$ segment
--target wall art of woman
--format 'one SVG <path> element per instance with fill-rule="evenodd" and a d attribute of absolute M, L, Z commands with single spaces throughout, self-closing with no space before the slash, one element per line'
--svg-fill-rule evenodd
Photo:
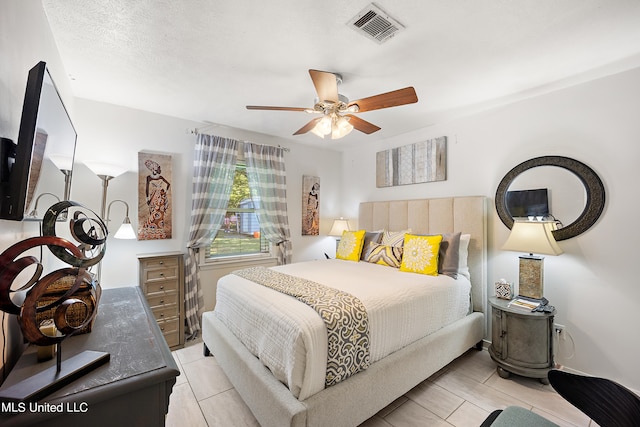
<path fill-rule="evenodd" d="M 165 217 L 169 208 L 169 190 L 171 186 L 170 182 L 163 177 L 160 164 L 148 158 L 144 163 L 150 174 L 146 176 L 145 191 L 146 202 L 148 209 L 148 215 L 145 222 L 141 225 L 141 229 L 139 233 L 141 239 L 165 239 L 171 237 L 170 228 L 168 231 Z"/>

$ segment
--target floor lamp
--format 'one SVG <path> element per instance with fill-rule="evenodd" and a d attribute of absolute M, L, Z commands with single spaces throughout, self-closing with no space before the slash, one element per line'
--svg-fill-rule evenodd
<path fill-rule="evenodd" d="M 107 204 L 106 206 L 108 186 L 110 180 L 126 172 L 126 168 L 116 165 L 106 163 L 94 162 L 87 162 L 86 165 L 89 169 L 101 179 L 102 183 L 102 194 L 100 216 L 103 221 L 108 225 Z M 97 267 L 97 279 L 100 283 L 101 275 L 101 270 L 102 262 L 100 262 Z M 128 205 L 124 202 L 127 208 L 127 211 L 125 219 L 128 220 Z"/>
<path fill-rule="evenodd" d="M 50 158 L 56 167 L 61 171 L 64 176 L 65 183 L 64 188 L 63 200 L 69 200 L 70 196 L 71 179 L 73 162 L 73 158 L 57 155 L 51 155 Z"/>

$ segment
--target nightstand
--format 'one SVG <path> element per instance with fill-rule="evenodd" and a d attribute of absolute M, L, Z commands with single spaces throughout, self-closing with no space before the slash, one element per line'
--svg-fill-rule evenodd
<path fill-rule="evenodd" d="M 508 378 L 511 373 L 532 378 L 539 378 L 543 384 L 548 384 L 547 373 L 554 367 L 553 352 L 553 329 L 555 310 L 549 313 L 541 312 L 532 312 L 508 306 L 510 301 L 491 297 L 488 301 L 492 308 L 492 342 L 489 348 L 489 353 L 492 359 L 498 364 L 497 371 L 501 378 Z"/>

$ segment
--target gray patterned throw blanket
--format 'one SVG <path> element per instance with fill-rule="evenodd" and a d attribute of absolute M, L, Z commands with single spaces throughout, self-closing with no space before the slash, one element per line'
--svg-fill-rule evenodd
<path fill-rule="evenodd" d="M 331 386 L 370 366 L 369 339 L 369 328 L 367 312 L 360 300 L 351 294 L 308 280 L 279 272 L 263 267 L 252 267 L 246 269 L 234 271 L 233 274 L 291 296 L 307 304 L 317 312 L 325 322 L 328 334 L 328 356 L 325 386 Z"/>

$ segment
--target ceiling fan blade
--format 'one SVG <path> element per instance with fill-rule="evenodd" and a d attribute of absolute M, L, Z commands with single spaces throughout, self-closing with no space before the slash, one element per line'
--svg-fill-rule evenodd
<path fill-rule="evenodd" d="M 370 134 L 375 132 L 381 129 L 381 128 L 371 123 L 351 114 L 347 114 L 346 117 L 349 117 L 349 123 L 356 129 L 366 134 Z"/>
<path fill-rule="evenodd" d="M 322 119 L 322 117 L 318 117 L 313 119 L 293 134 L 294 135 L 298 135 L 303 134 L 308 132 L 313 128 L 314 128 L 317 123 Z"/>
<path fill-rule="evenodd" d="M 402 89 L 401 89 L 361 99 L 353 101 L 348 104 L 350 106 L 357 104 L 360 112 L 370 111 L 380 109 L 404 105 L 418 102 L 418 99 L 416 93 L 413 87 L 407 87 Z"/>
<path fill-rule="evenodd" d="M 263 110 L 284 111 L 304 111 L 308 110 L 308 108 L 296 107 L 289 107 L 267 106 L 258 106 L 248 105 L 247 104 L 246 109 L 251 110 Z"/>
<path fill-rule="evenodd" d="M 309 69 L 309 72 L 320 101 L 325 101 L 338 102 L 338 85 L 335 73 Z"/>

